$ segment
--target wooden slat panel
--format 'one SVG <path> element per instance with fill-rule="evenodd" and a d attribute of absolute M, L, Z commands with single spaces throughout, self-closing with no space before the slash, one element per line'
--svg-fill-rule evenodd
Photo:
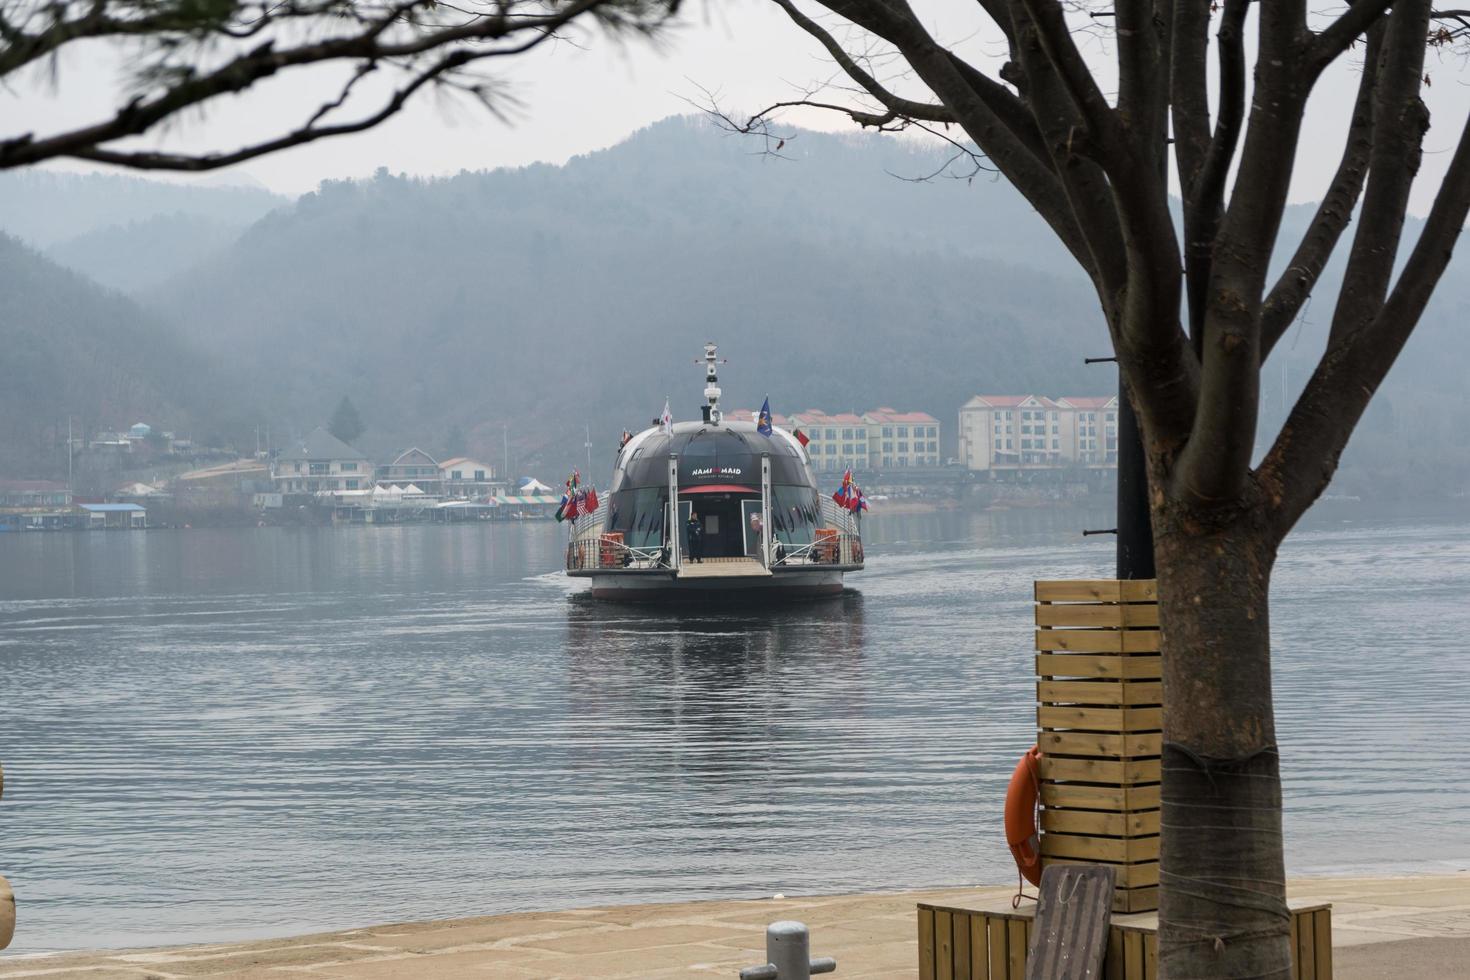
<path fill-rule="evenodd" d="M 1114 912 L 1133 913 L 1153 911 L 1158 908 L 1158 886 L 1145 886 L 1124 889 L 1120 888 L 1115 891 Z"/>
<path fill-rule="evenodd" d="M 1062 703 L 1107 706 L 1132 706 L 1159 705 L 1162 700 L 1162 681 L 1122 681 L 1095 680 L 1063 681 L 1042 680 L 1037 683 L 1038 701 L 1048 705 Z"/>
<path fill-rule="evenodd" d="M 1157 932 L 1143 935 L 1144 953 L 1144 980 L 1158 980 L 1157 947 Z"/>
<path fill-rule="evenodd" d="M 1119 758 L 1160 756 L 1161 752 L 1161 733 L 1124 735 L 1093 732 L 1059 731 L 1042 730 L 1038 733 L 1037 742 L 1043 754 L 1078 755 Z"/>
<path fill-rule="evenodd" d="M 1116 811 L 1154 809 L 1160 807 L 1160 794 L 1158 785 L 1128 786 L 1090 786 L 1042 782 L 1040 796 L 1043 807 L 1062 807 L 1066 808 Z"/>
<path fill-rule="evenodd" d="M 1117 681 L 1051 681 L 1043 680 L 1037 682 L 1037 701 L 1048 704 L 1061 703 L 1076 703 L 1092 705 L 1123 706 L 1125 702 L 1125 684 Z"/>
<path fill-rule="evenodd" d="M 979 913 L 969 916 L 971 960 L 971 971 L 970 980 L 989 980 L 989 952 L 988 933 L 985 916 Z"/>
<path fill-rule="evenodd" d="M 1289 914 L 1290 924 L 1291 974 L 1292 980 L 1301 980 L 1300 959 L 1298 951 L 1298 923 L 1299 915 Z"/>
<path fill-rule="evenodd" d="M 1125 967 L 1124 972 L 1128 980 L 1143 980 L 1144 966 L 1144 938 L 1141 933 L 1133 932 L 1125 932 L 1123 938 Z"/>
<path fill-rule="evenodd" d="M 1159 836 L 1127 837 L 1087 836 L 1056 833 L 1043 833 L 1040 838 L 1042 855 L 1127 863 L 1157 860 L 1159 855 Z"/>
<path fill-rule="evenodd" d="M 1156 602 L 1158 598 L 1157 579 L 1138 579 L 1136 580 L 1123 580 L 1119 582 L 1121 598 L 1125 602 Z"/>
<path fill-rule="evenodd" d="M 1123 971 L 1124 967 L 1124 955 L 1122 949 L 1122 931 L 1116 928 L 1110 928 L 1109 932 L 1106 958 L 1104 964 L 1104 974 L 1107 980 L 1127 980 Z"/>
<path fill-rule="evenodd" d="M 1160 651 L 1161 634 L 1158 629 L 1135 629 L 1122 632 L 1122 652 L 1128 654 L 1156 653 Z"/>
<path fill-rule="evenodd" d="M 1041 602 L 1123 602 L 1122 582 L 1116 579 L 1042 579 L 1035 583 L 1036 601 Z"/>
<path fill-rule="evenodd" d="M 1054 651 L 1082 654 L 1087 653 L 1141 654 L 1156 653 L 1160 651 L 1160 632 L 1156 629 L 1135 628 L 1127 630 L 1109 629 L 1039 629 L 1035 631 L 1035 648 L 1041 652 Z"/>
<path fill-rule="evenodd" d="M 935 980 L 954 980 L 953 967 L 953 932 L 952 913 L 941 909 L 936 909 L 934 922 L 935 942 Z"/>
<path fill-rule="evenodd" d="M 1117 886 L 1120 892 L 1124 889 L 1133 890 L 1144 888 L 1156 888 L 1158 884 L 1158 863 L 1154 861 L 1134 864 L 1112 864 L 1115 870 Z M 1100 862 L 1091 862 L 1080 859 L 1042 856 L 1043 868 L 1055 865 L 1082 864 L 1095 864 Z"/>
<path fill-rule="evenodd" d="M 1157 605 L 1148 604 L 1126 605 L 1092 604 L 1077 603 L 1073 604 L 1039 604 L 1035 606 L 1035 625 L 1042 627 L 1077 627 L 1094 629 L 1132 627 L 1157 627 L 1159 623 Z"/>
<path fill-rule="evenodd" d="M 1312 913 L 1316 967 L 1315 980 L 1332 980 L 1333 973 L 1330 910 L 1324 909 Z"/>
<path fill-rule="evenodd" d="M 1295 920 L 1299 919 L 1296 930 L 1297 941 L 1296 948 L 1300 974 L 1303 980 L 1315 980 L 1316 976 L 1315 948 L 1315 936 L 1311 915 L 1291 916 Z"/>
<path fill-rule="evenodd" d="M 1012 919 L 1007 922 L 1007 969 L 1006 980 L 1025 980 L 1027 948 L 1025 924 L 1022 920 Z"/>
<path fill-rule="evenodd" d="M 1131 607 L 1101 604 L 1075 604 L 1053 605 L 1038 604 L 1034 608 L 1036 625 L 1044 627 L 1051 626 L 1100 628 L 1120 628 L 1127 625 L 1127 612 Z M 1144 622 L 1137 625 L 1149 625 Z"/>
<path fill-rule="evenodd" d="M 1092 730 L 1113 733 L 1154 732 L 1162 729 L 1162 708 L 1156 707 L 1101 707 L 1093 708 L 1071 705 L 1039 705 L 1037 715 L 1038 727 L 1048 729 Z"/>
<path fill-rule="evenodd" d="M 957 912 L 952 914 L 952 932 L 954 953 L 953 958 L 953 980 L 971 980 L 971 932 L 970 921 L 973 916 Z"/>
<path fill-rule="evenodd" d="M 987 916 L 989 975 L 990 980 L 1005 980 L 1007 975 L 1006 938 L 1005 920 L 995 916 Z"/>
<path fill-rule="evenodd" d="M 1045 677 L 1061 678 L 1070 677 L 1112 679 L 1139 679 L 1156 680 L 1162 677 L 1160 656 L 1150 654 L 1134 655 L 1118 655 L 1063 653 L 1041 653 L 1036 655 L 1035 664 L 1037 675 Z"/>
<path fill-rule="evenodd" d="M 1037 602 L 1122 602 L 1122 583 L 1114 578 L 1103 580 L 1038 580 L 1034 582 L 1034 597 Z"/>
<path fill-rule="evenodd" d="M 1074 653 L 1124 653 L 1125 637 L 1132 635 L 1119 630 L 1054 630 L 1038 629 L 1035 633 L 1035 647 L 1041 651 L 1068 651 Z"/>
<path fill-rule="evenodd" d="M 1043 807 L 1040 814 L 1042 831 L 1053 833 L 1097 835 L 1117 837 L 1155 835 L 1159 833 L 1160 821 L 1160 811 L 1104 812 L 1089 810 L 1072 810 Z"/>
<path fill-rule="evenodd" d="M 920 980 L 935 980 L 934 943 L 934 927 L 935 915 L 934 910 L 920 906 L 918 912 L 919 975 Z"/>
<path fill-rule="evenodd" d="M 1049 781 L 1064 780 L 1121 785 L 1158 782 L 1162 779 L 1159 759 L 1126 760 L 1111 760 L 1080 758 L 1070 758 L 1043 755 L 1039 761 L 1040 778 Z"/>

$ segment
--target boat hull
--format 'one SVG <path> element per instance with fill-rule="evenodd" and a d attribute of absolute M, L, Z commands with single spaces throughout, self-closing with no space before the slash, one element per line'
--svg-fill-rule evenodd
<path fill-rule="evenodd" d="M 798 599 L 837 595 L 843 591 L 843 569 L 804 569 L 772 575 L 707 578 L 680 577 L 668 572 L 654 574 L 621 572 L 590 575 L 593 598 L 619 601 L 661 601 L 679 599 L 757 598 L 764 600 Z"/>

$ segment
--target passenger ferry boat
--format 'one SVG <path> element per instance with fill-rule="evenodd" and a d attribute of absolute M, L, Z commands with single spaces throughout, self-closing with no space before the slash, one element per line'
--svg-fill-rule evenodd
<path fill-rule="evenodd" d="M 864 568 L 859 517 L 820 492 L 804 448 L 790 431 L 773 426 L 769 435 L 760 433 L 756 422 L 725 420 L 719 405 L 716 344 L 705 345 L 706 388 L 701 420 L 675 423 L 667 420 L 628 439 L 619 451 L 610 488 L 598 510 L 573 522 L 565 566 L 570 576 L 591 579 L 591 593 L 596 598 L 631 600 L 741 596 L 779 598 L 838 594 L 842 591 L 844 574 Z M 688 527 L 692 514 L 703 531 L 700 558 L 691 558 Z"/>

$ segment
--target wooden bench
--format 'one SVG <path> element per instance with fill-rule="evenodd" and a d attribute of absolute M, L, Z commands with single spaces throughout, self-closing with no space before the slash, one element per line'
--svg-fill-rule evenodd
<path fill-rule="evenodd" d="M 1020 909 L 990 905 L 965 906 L 918 903 L 919 980 L 1024 980 L 1035 907 L 1026 902 Z M 1127 914 L 1114 912 L 1110 921 L 1107 956 L 1104 962 L 1104 980 L 1157 980 L 1157 912 Z M 1332 980 L 1330 905 L 1288 901 L 1292 924 L 1293 980 Z"/>

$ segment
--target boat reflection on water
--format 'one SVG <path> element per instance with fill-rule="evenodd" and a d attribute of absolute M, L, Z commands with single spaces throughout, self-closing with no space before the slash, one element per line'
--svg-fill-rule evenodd
<path fill-rule="evenodd" d="M 572 764 L 603 779 L 614 771 L 748 788 L 754 775 L 753 761 L 811 741 L 810 750 L 830 751 L 827 741 L 842 725 L 842 719 L 862 714 L 868 698 L 863 694 L 864 600 L 859 592 L 847 591 L 837 596 L 800 603 L 741 608 L 733 604 L 686 604 L 669 609 L 606 603 L 583 593 L 569 596 L 567 622 L 568 700 L 580 727 L 603 730 L 604 738 L 577 742 L 583 757 Z"/>

